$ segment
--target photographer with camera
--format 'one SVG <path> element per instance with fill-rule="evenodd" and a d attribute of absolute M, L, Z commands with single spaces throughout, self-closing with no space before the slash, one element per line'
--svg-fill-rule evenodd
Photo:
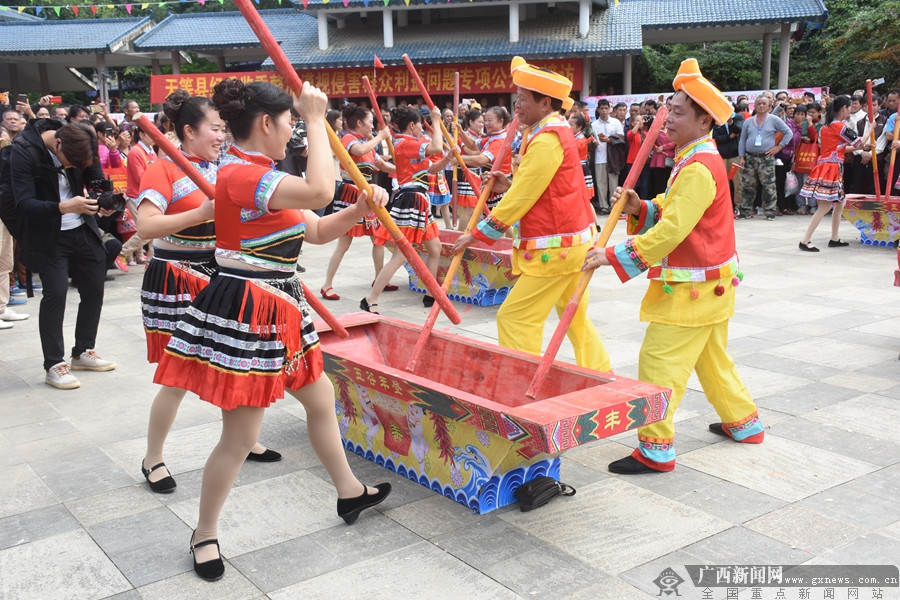
<path fill-rule="evenodd" d="M 96 136 L 92 127 L 78 123 L 62 124 L 54 119 L 40 119 L 25 127 L 11 153 L 9 185 L 17 214 L 22 263 L 40 274 L 44 288 L 39 313 L 39 327 L 46 373 L 45 383 L 59 389 L 75 389 L 81 384 L 69 370 L 109 371 L 117 367 L 113 362 L 102 359 L 94 350 L 104 293 L 106 259 L 96 215 L 106 216 L 113 211 L 101 209 L 97 198 L 85 197 L 84 192 L 87 183 L 105 179 L 99 161 Z M 71 365 L 64 360 L 63 324 L 69 275 L 75 281 L 80 297 Z"/>

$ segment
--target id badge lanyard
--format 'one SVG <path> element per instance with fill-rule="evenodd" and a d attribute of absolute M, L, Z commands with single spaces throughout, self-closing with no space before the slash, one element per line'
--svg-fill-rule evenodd
<path fill-rule="evenodd" d="M 762 131 L 770 115 L 767 113 L 761 126 L 758 122 L 758 119 L 754 118 L 754 123 L 757 129 L 757 133 L 754 145 L 759 149 L 762 145 Z"/>

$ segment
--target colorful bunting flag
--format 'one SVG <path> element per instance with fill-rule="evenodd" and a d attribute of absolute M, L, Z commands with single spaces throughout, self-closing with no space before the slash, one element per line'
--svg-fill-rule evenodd
<path fill-rule="evenodd" d="M 95 5 L 90 5 L 90 7 L 89 7 L 94 17 L 95 16 L 97 15 L 97 6 Z"/>

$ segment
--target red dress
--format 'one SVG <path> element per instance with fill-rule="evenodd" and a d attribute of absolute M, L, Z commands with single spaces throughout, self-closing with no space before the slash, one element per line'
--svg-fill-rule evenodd
<path fill-rule="evenodd" d="M 399 188 L 390 203 L 389 213 L 404 237 L 416 245 L 439 236 L 439 229 L 431 213 L 429 200 L 427 196 L 428 186 L 428 169 L 432 161 L 426 154 L 426 149 L 430 143 L 426 138 L 418 138 L 405 134 L 398 134 L 394 140 L 396 164 L 396 172 Z M 386 227 L 381 227 L 376 231 L 374 243 L 381 245 L 393 240 Z"/>
<path fill-rule="evenodd" d="M 270 159 L 261 154 L 244 152 L 234 144 L 218 170 L 215 210 L 217 238 L 216 256 L 267 269 L 263 271 L 237 270 L 221 267 L 217 276 L 197 296 L 178 324 L 160 361 L 154 381 L 159 384 L 193 391 L 202 399 L 228 411 L 241 405 L 265 407 L 284 395 L 284 388 L 297 389 L 317 380 L 323 373 L 323 360 L 317 334 L 295 270 L 305 231 L 303 212 L 299 210 L 269 210 L 268 203 L 272 194 L 286 174 L 275 170 Z"/>
<path fill-rule="evenodd" d="M 375 175 L 378 171 L 375 165 L 377 155 L 374 149 L 362 155 L 356 156 L 349 152 L 354 145 L 365 143 L 367 141 L 363 136 L 351 131 L 344 135 L 341 141 L 367 182 L 372 183 Z M 334 213 L 338 212 L 356 203 L 360 194 L 359 188 L 355 185 L 347 172 L 342 167 L 341 172 L 343 180 L 339 193 L 334 198 Z M 374 236 L 380 224 L 373 214 L 358 221 L 345 235 L 356 237 Z"/>
<path fill-rule="evenodd" d="M 821 129 L 820 136 L 820 151 L 818 160 L 816 165 L 808 176 L 800 192 L 800 196 L 807 199 L 811 198 L 820 202 L 841 202 L 845 201 L 843 178 L 844 153 L 847 146 L 857 146 L 862 142 L 853 130 L 842 121 L 835 121 Z"/>

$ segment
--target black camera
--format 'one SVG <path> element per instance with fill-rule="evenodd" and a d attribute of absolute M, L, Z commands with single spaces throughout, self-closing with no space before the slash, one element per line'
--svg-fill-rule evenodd
<path fill-rule="evenodd" d="M 92 180 L 88 185 L 88 197 L 97 200 L 99 208 L 103 210 L 114 211 L 118 212 L 124 210 L 126 203 L 124 194 L 114 192 L 113 182 L 108 179 Z"/>
<path fill-rule="evenodd" d="M 287 144 L 287 149 L 294 151 L 302 151 L 306 149 L 308 145 L 306 123 L 302 120 L 299 119 L 293 130 L 292 135 Z"/>

